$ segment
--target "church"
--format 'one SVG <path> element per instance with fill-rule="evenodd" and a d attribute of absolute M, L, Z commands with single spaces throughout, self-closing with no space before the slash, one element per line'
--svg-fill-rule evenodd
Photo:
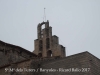
<path fill-rule="evenodd" d="M 100 75 L 100 59 L 96 57 L 90 53 L 88 51 L 76 54 L 70 56 L 66 56 L 66 48 L 64 46 L 59 44 L 59 37 L 55 35 L 52 35 L 52 28 L 49 24 L 49 22 L 47 19 L 47 22 L 43 22 L 38 24 L 37 27 L 37 39 L 34 40 L 34 51 L 32 52 L 21 47 L 11 44 L 1 41 L 0 42 L 0 75 Z M 43 29 L 42 30 L 42 25 L 45 25 L 45 28 Z"/>

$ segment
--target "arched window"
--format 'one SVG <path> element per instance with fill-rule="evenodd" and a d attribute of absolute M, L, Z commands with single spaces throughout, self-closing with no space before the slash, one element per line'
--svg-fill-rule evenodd
<path fill-rule="evenodd" d="M 52 57 L 52 51 L 50 50 L 48 51 L 47 52 L 47 57 Z"/>
<path fill-rule="evenodd" d="M 38 57 L 42 57 L 42 53 L 40 53 L 39 52 Z"/>
<path fill-rule="evenodd" d="M 44 24 L 42 25 L 41 26 L 41 30 L 45 28 L 45 24 Z"/>
<path fill-rule="evenodd" d="M 44 23 L 42 26 L 41 24 L 41 38 L 43 38 L 43 31 L 42 31 L 45 27 Z"/>
<path fill-rule="evenodd" d="M 42 51 L 43 49 L 43 43 L 41 39 L 39 42 L 39 50 Z"/>
<path fill-rule="evenodd" d="M 46 48 L 49 49 L 50 47 L 50 41 L 48 37 L 46 40 Z"/>

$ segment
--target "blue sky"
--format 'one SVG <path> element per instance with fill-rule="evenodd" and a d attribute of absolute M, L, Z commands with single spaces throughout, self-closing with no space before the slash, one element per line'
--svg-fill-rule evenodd
<path fill-rule="evenodd" d="M 43 21 L 44 9 L 45 7 L 46 9 L 46 19 L 49 20 L 50 26 L 54 27 L 53 28 L 53 35 L 57 35 L 59 38 L 59 42 L 66 47 L 66 56 L 72 55 L 75 54 L 86 51 L 88 51 L 99 58 L 100 58 L 100 0 L 40 0 L 42 1 L 38 0 L 0 0 L 0 40 L 1 40 L 8 43 L 20 46 L 30 51 L 33 51 L 34 49 L 34 40 L 37 39 L 37 25 Z"/>

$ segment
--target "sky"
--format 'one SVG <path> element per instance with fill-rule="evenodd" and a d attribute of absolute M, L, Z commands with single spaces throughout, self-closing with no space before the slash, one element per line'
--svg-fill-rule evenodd
<path fill-rule="evenodd" d="M 5 42 L 8 43 L 16 45 L 24 48 L 32 52 L 34 49 L 34 40 L 37 39 L 37 25 L 42 22 L 43 22 L 44 10 L 45 7 L 46 20 L 49 20 L 49 23 L 51 27 L 52 25 L 53 35 L 57 35 L 59 38 L 59 43 L 65 46 L 66 48 L 66 56 L 68 56 L 86 51 L 87 51 L 99 58 L 100 58 L 100 0 L 0 0 L 0 40 Z"/>

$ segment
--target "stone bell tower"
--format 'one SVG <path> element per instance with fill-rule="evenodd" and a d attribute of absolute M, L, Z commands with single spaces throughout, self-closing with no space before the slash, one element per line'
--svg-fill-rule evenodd
<path fill-rule="evenodd" d="M 37 57 L 53 57 L 57 56 L 61 57 L 65 57 L 66 56 L 65 52 L 66 54 L 65 49 L 66 48 L 61 45 L 59 45 L 59 40 L 57 36 L 55 35 L 52 36 L 52 27 L 49 26 L 49 22 L 47 19 L 47 22 L 43 22 L 38 24 L 37 29 L 37 35 L 38 39 L 34 40 L 34 44 L 35 50 L 32 52 L 35 53 L 37 55 L 39 56 Z M 45 25 L 45 28 L 43 29 L 42 30 L 42 25 Z"/>

